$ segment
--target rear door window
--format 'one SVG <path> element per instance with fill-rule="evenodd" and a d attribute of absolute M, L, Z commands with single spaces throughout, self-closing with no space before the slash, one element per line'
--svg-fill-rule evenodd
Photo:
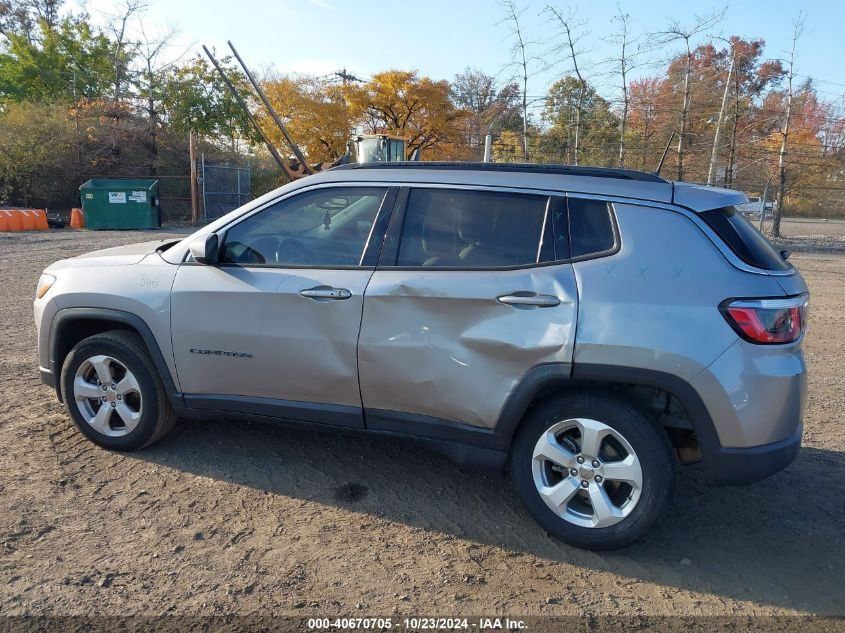
<path fill-rule="evenodd" d="M 790 270 L 791 266 L 754 226 L 749 222 L 732 205 L 700 213 L 700 215 L 738 257 L 751 266 L 767 270 L 776 271 Z"/>
<path fill-rule="evenodd" d="M 411 190 L 405 214 L 396 265 L 403 267 L 489 268 L 520 266 L 535 264 L 539 257 L 549 198 L 547 196 L 481 191 L 423 188 Z"/>

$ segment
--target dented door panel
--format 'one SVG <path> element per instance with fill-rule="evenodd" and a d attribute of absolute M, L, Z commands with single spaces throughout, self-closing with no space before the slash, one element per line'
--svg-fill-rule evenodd
<path fill-rule="evenodd" d="M 365 408 L 417 414 L 493 429 L 506 399 L 526 372 L 540 363 L 572 363 L 577 307 L 577 293 L 571 264 L 509 270 L 377 270 L 367 287 L 358 354 L 362 399 Z M 522 297 L 555 297 L 560 302 L 538 301 L 545 306 L 501 302 L 499 298 L 513 296 Z"/>
<path fill-rule="evenodd" d="M 183 391 L 187 394 L 209 394 L 259 397 L 302 402 L 315 402 L 360 407 L 355 350 L 361 316 L 363 293 L 372 270 L 279 269 L 257 267 L 184 265 L 179 268 L 172 292 L 172 333 L 174 357 Z M 332 288 L 349 291 L 337 297 L 303 294 L 307 290 Z"/>

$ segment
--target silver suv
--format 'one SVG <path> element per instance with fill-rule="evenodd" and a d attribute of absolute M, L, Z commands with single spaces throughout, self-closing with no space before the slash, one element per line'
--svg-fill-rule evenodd
<path fill-rule="evenodd" d="M 40 277 L 35 304 L 41 376 L 55 390 L 83 435 L 112 451 L 147 447 L 170 430 L 177 418 L 245 417 L 414 441 L 466 465 L 500 473 L 508 470 L 529 512 L 548 532 L 574 545 L 597 549 L 624 546 L 644 535 L 658 520 L 673 494 L 677 465 L 699 461 L 714 483 L 747 483 L 787 467 L 799 451 L 807 384 L 802 344 L 808 295 L 802 276 L 733 207 L 746 199 L 738 192 L 665 181 L 652 174 L 616 169 L 494 164 L 392 163 L 338 167 L 283 187 L 223 217 L 181 241 L 114 248 L 54 263 Z"/>

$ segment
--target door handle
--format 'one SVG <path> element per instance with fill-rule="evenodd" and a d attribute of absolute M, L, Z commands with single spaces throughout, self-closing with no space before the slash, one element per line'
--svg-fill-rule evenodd
<path fill-rule="evenodd" d="M 334 300 L 344 300 L 349 298 L 353 295 L 348 289 L 342 288 L 337 288 L 329 286 L 318 286 L 313 288 L 301 290 L 299 294 L 305 297 L 311 298 L 319 301 Z"/>
<path fill-rule="evenodd" d="M 498 301 L 505 304 L 516 306 L 553 307 L 560 305 L 561 301 L 557 296 L 540 294 L 524 291 L 498 297 Z"/>

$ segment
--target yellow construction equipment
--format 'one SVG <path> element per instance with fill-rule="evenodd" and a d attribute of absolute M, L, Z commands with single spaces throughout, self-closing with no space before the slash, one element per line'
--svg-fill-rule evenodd
<path fill-rule="evenodd" d="M 414 151 L 412 156 L 407 155 L 407 139 L 400 136 L 385 133 L 377 134 L 362 134 L 354 136 L 349 140 L 347 153 L 329 165 L 322 162 L 315 164 L 309 164 L 302 150 L 291 137 L 286 127 L 232 43 L 228 41 L 229 46 L 247 78 L 280 130 L 294 157 L 293 159 L 285 160 L 260 127 L 237 89 L 207 47 L 203 46 L 205 52 L 238 102 L 244 110 L 272 156 L 289 180 L 295 180 L 321 171 L 327 168 L 347 163 L 392 162 L 410 160 L 419 160 L 419 150 Z"/>

